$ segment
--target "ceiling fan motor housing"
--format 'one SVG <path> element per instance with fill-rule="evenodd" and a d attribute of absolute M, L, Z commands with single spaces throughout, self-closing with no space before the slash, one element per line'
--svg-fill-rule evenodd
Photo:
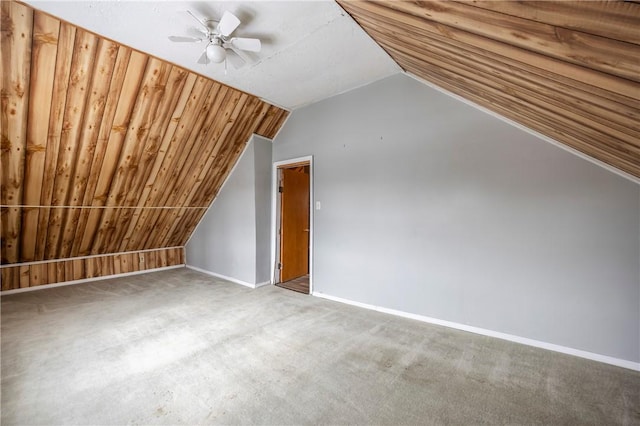
<path fill-rule="evenodd" d="M 223 45 L 223 41 L 218 37 L 215 36 L 211 38 L 210 44 L 206 47 L 206 54 L 209 59 L 210 60 L 215 63 L 220 63 L 224 61 L 226 57 L 226 51 Z"/>

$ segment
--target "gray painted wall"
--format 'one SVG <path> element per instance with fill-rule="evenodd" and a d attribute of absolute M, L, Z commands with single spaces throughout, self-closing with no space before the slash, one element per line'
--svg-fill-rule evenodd
<path fill-rule="evenodd" d="M 272 141 L 255 135 L 253 139 L 254 143 L 255 196 L 256 242 L 256 252 L 255 256 L 256 266 L 256 283 L 262 283 L 270 281 L 270 256 L 271 196 L 272 145 Z"/>
<path fill-rule="evenodd" d="M 198 226 L 186 247 L 187 264 L 212 272 L 251 284 L 266 281 L 269 275 L 269 254 L 268 250 L 270 206 L 268 196 L 271 159 L 271 141 L 254 136 L 249 142 L 247 147 L 213 204 Z M 257 260 L 257 253 L 264 253 L 265 231 L 267 242 L 267 254 L 263 264 Z M 263 180 L 267 181 L 266 196 Z"/>
<path fill-rule="evenodd" d="M 636 362 L 640 361 L 640 186 L 401 74 L 293 112 L 273 145 L 273 162 L 306 155 L 314 155 L 314 198 L 323 205 L 314 215 L 314 290 L 342 298 L 516 335 Z"/>

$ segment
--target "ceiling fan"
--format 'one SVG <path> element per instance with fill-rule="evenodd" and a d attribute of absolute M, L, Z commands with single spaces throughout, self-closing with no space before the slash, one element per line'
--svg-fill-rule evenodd
<path fill-rule="evenodd" d="M 186 12 L 199 23 L 197 30 L 203 34 L 203 37 L 169 36 L 169 40 L 173 42 L 207 42 L 206 46 L 201 56 L 197 62 L 201 64 L 218 63 L 226 62 L 228 48 L 240 58 L 241 62 L 234 61 L 230 55 L 229 58 L 236 68 L 251 60 L 244 52 L 258 52 L 262 49 L 260 39 L 254 38 L 231 37 L 231 35 L 238 27 L 241 23 L 237 17 L 226 10 L 219 21 L 208 19 L 202 20 L 194 15 L 190 10 Z"/>

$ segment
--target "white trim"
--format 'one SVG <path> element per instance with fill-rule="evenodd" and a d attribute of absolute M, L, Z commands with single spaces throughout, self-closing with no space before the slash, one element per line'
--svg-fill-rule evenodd
<path fill-rule="evenodd" d="M 471 101 L 461 96 L 447 90 L 424 79 L 409 72 L 404 71 L 404 74 L 440 92 L 490 115 L 543 140 L 553 145 L 571 153 L 581 158 L 599 166 L 607 170 L 640 185 L 640 178 L 634 176 L 614 167 L 595 158 L 589 156 L 567 145 L 553 139 L 540 133 L 517 122 L 499 114 Z"/>
<path fill-rule="evenodd" d="M 184 249 L 184 246 L 173 246 L 175 247 L 158 248 L 124 252 L 91 255 L 68 258 L 52 259 L 19 263 L 14 263 L 10 264 L 0 265 L 0 269 L 3 268 L 7 268 L 19 266 L 25 266 L 41 264 L 59 262 L 75 260 L 79 260 L 92 258 L 114 256 L 128 254 L 151 252 L 163 250 L 176 249 Z"/>
<path fill-rule="evenodd" d="M 233 174 L 236 168 L 244 156 L 246 152 L 252 141 L 254 134 L 252 134 L 247 141 L 243 150 L 225 179 L 217 193 L 214 198 L 206 209 L 200 220 L 189 236 L 187 240 L 184 245 L 185 251 L 185 261 L 186 259 L 186 247 L 192 238 L 195 234 L 199 226 L 203 223 L 204 219 L 214 204 L 218 197 Z"/>
<path fill-rule="evenodd" d="M 536 340 L 495 331 L 449 321 L 382 307 L 354 301 L 314 291 L 311 295 L 321 298 L 362 308 L 428 323 L 447 327 L 477 334 L 496 338 L 566 354 L 621 367 L 636 371 L 640 371 L 640 363 L 572 348 Z"/>
<path fill-rule="evenodd" d="M 256 283 L 254 286 L 254 288 L 257 288 L 269 285 L 271 285 L 270 279 L 269 281 L 265 281 L 260 283 Z"/>
<path fill-rule="evenodd" d="M 310 295 L 313 291 L 313 257 L 314 220 L 314 174 L 313 155 L 278 161 L 273 163 L 272 174 L 271 207 L 272 205 L 271 218 L 271 252 L 270 279 L 272 284 L 274 284 L 276 256 L 276 238 L 278 225 L 276 222 L 277 214 L 276 210 L 278 189 L 278 168 L 286 165 L 298 163 L 308 162 L 310 169 L 310 179 L 309 210 L 310 217 L 309 253 L 309 289 Z"/>
<path fill-rule="evenodd" d="M 191 269 L 198 272 L 218 278 L 229 281 L 233 283 L 248 287 L 254 289 L 256 288 L 256 284 L 252 284 L 232 277 L 227 276 L 213 272 L 197 267 L 190 265 L 186 265 L 186 268 Z M 264 285 L 262 282 L 260 285 Z"/>
<path fill-rule="evenodd" d="M 104 276 L 81 279 L 57 283 L 41 285 L 9 290 L 1 291 L 0 296 L 1 296 L 32 291 L 78 284 L 96 281 L 118 278 L 144 274 L 147 273 L 162 271 L 186 267 L 183 263 L 178 265 L 175 265 L 151 269 L 108 275 Z"/>

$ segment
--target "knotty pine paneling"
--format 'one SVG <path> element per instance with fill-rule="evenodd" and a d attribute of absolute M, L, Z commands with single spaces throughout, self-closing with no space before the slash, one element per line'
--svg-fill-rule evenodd
<path fill-rule="evenodd" d="M 2 19 L 2 107 L 0 113 L 2 148 L 0 227 L 2 233 L 0 256 L 2 265 L 168 247 L 183 246 L 212 201 L 253 133 L 272 139 L 289 113 L 255 97 L 99 36 L 16 2 L 2 1 Z"/>
<path fill-rule="evenodd" d="M 612 166 L 640 178 L 640 51 L 640 4 L 624 2 L 582 2 L 406 1 L 360 1 L 338 0 L 341 4 L 373 39 L 406 71 Z"/>
<path fill-rule="evenodd" d="M 2 291 L 10 290 L 91 278 L 106 277 L 124 273 L 128 273 L 184 264 L 184 249 L 175 247 L 141 252 L 132 252 L 104 255 L 100 256 L 70 259 L 2 267 L 0 271 L 1 287 Z"/>

